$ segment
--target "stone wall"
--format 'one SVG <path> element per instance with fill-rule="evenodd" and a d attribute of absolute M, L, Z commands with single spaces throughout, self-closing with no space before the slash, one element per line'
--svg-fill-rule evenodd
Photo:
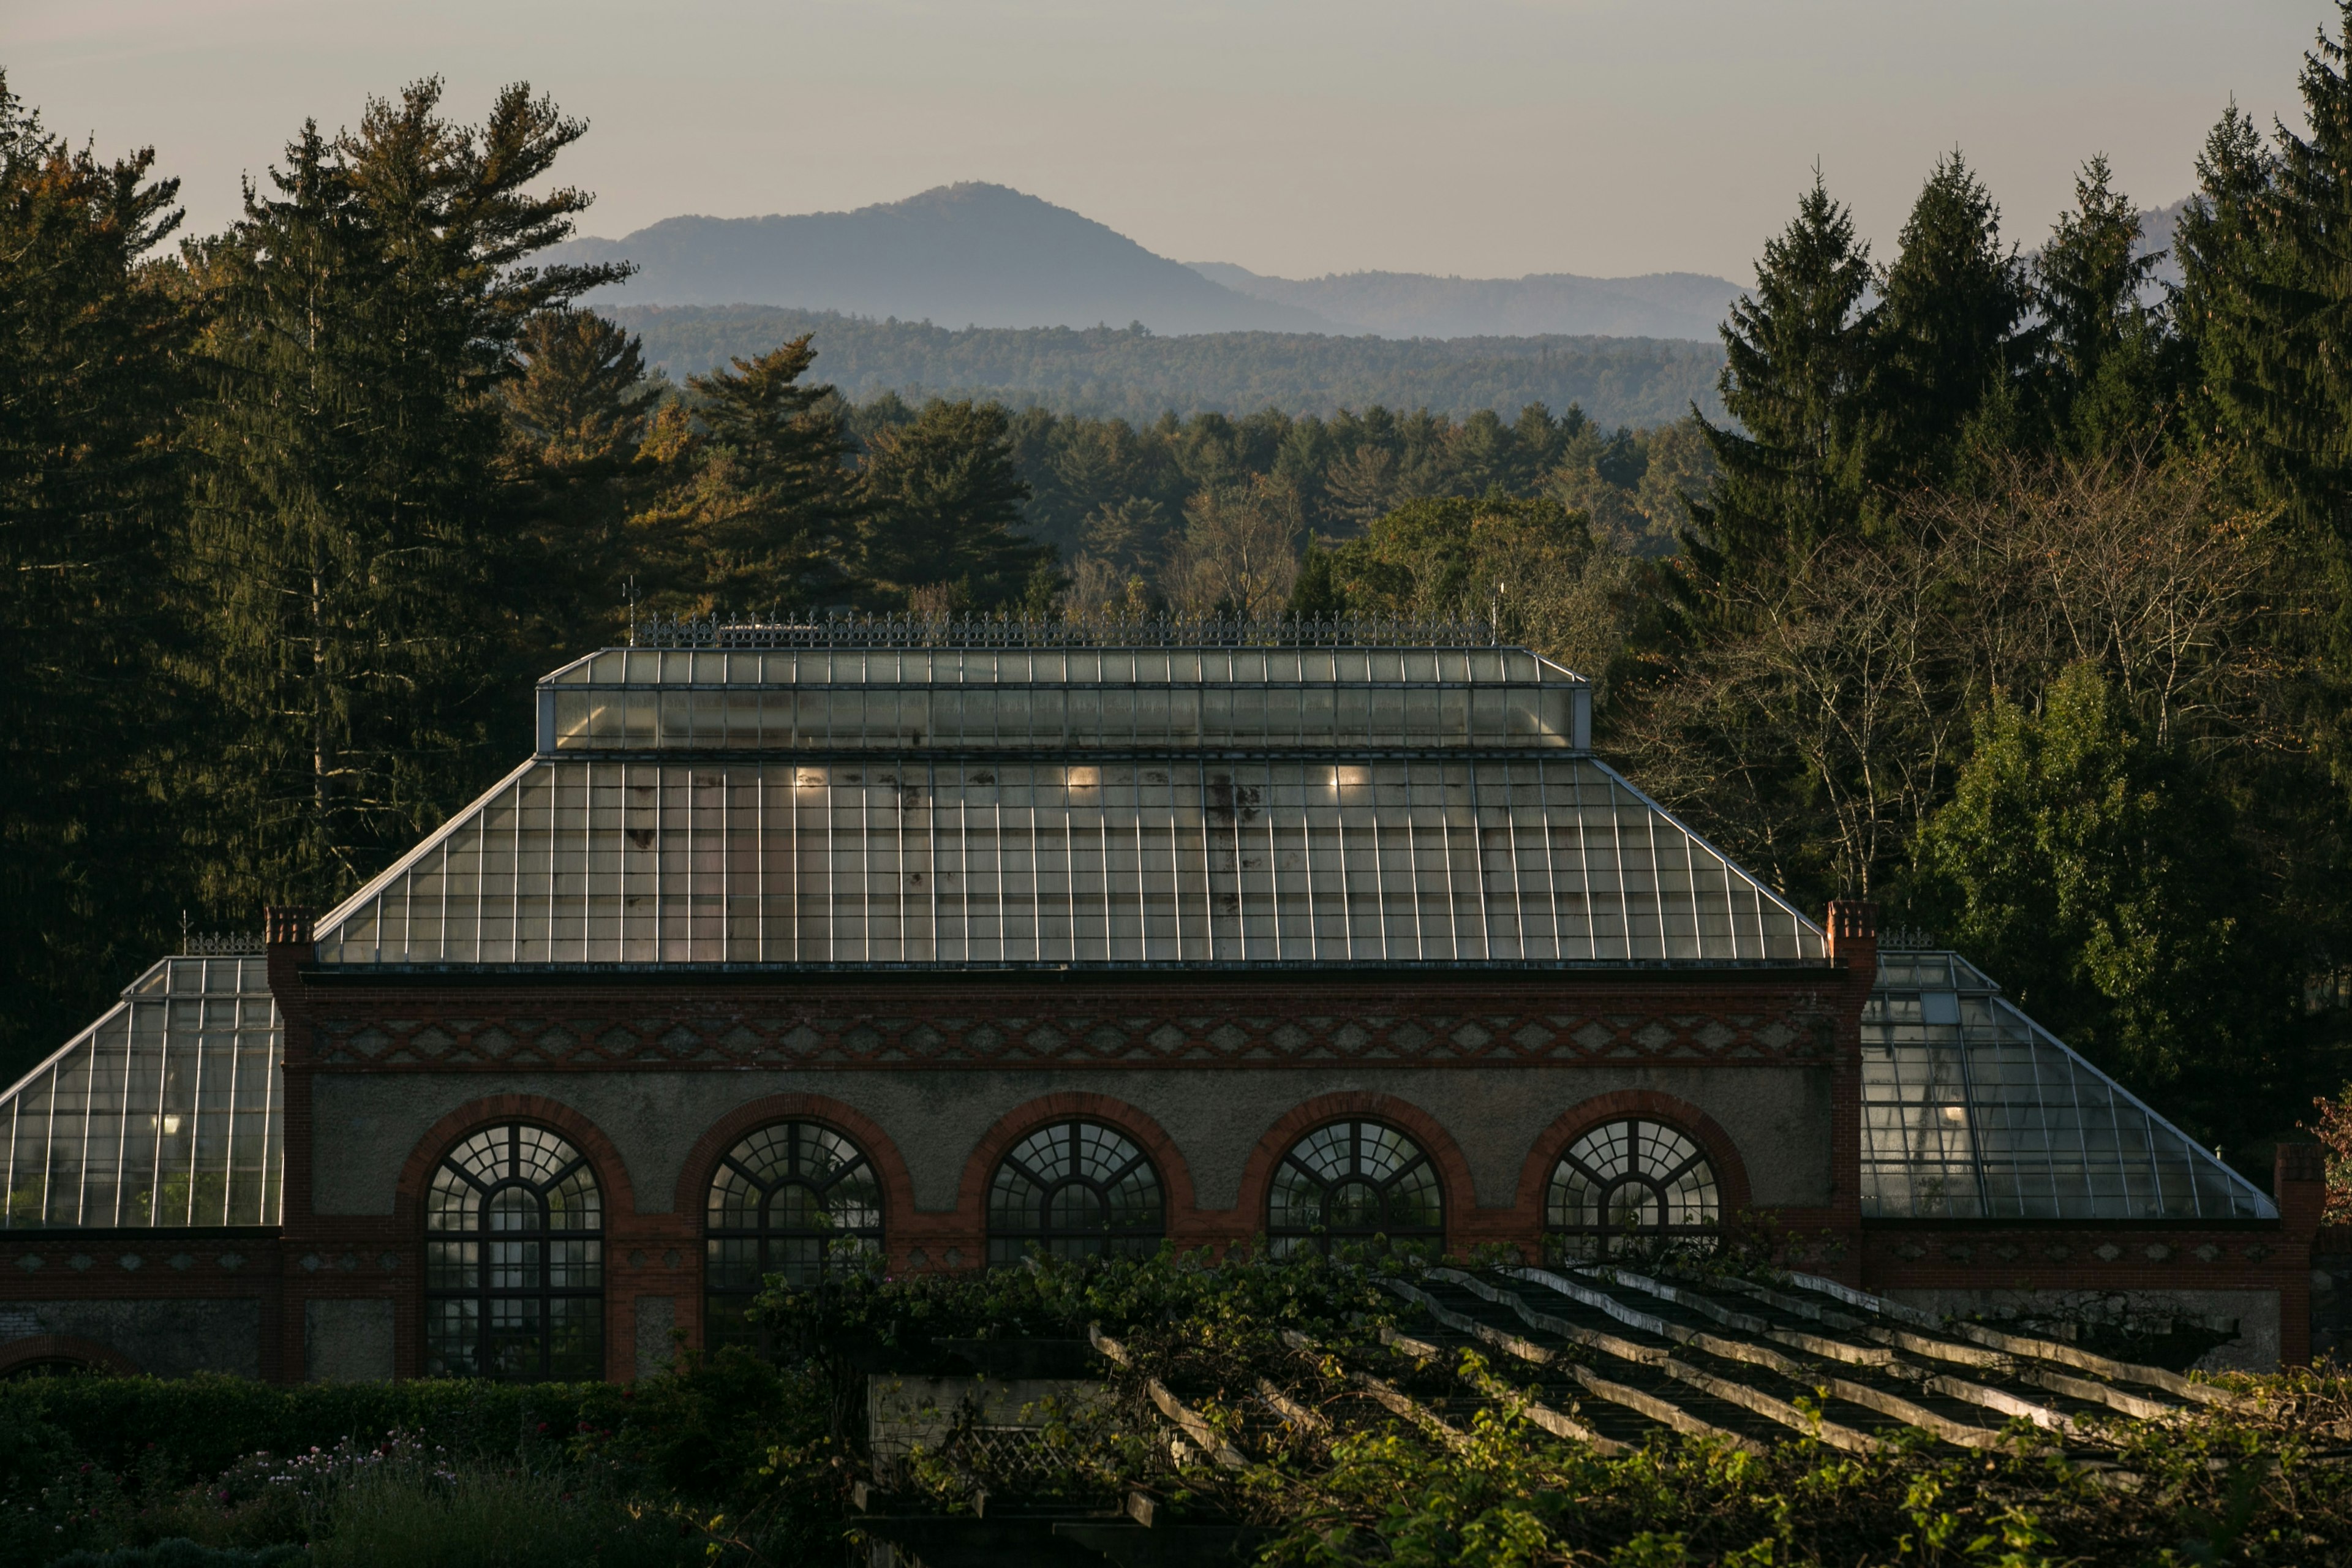
<path fill-rule="evenodd" d="M 160 1377 L 181 1377 L 205 1371 L 257 1379 L 263 1374 L 263 1302 L 253 1297 L 221 1299 L 80 1299 L 0 1301 L 0 1357 L 16 1342 L 47 1336 L 88 1342 L 109 1349 L 141 1372 Z"/>

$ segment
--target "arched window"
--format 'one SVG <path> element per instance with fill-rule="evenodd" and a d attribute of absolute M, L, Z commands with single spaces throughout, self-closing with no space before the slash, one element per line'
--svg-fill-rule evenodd
<path fill-rule="evenodd" d="M 843 1135 L 815 1122 L 790 1121 L 758 1129 L 735 1145 L 721 1161 L 709 1191 L 706 1213 L 706 1347 L 714 1350 L 729 1343 L 762 1344 L 762 1336 L 745 1315 L 770 1275 L 778 1275 L 795 1286 L 814 1283 L 826 1268 L 880 1249 L 883 1218 L 880 1184 L 867 1158 Z"/>
<path fill-rule="evenodd" d="M 1654 1121 L 1628 1119 L 1607 1122 L 1579 1136 L 1557 1165 L 1549 1187 L 1546 1215 L 1550 1253 L 1560 1258 L 1605 1257 L 1633 1238 L 1706 1237 L 1717 1233 L 1721 1219 L 1719 1188 L 1715 1170 L 1701 1146 L 1684 1133 Z"/>
<path fill-rule="evenodd" d="M 583 1154 L 564 1139 L 542 1128 L 517 1122 L 474 1133 L 443 1160 L 435 1173 L 426 1202 L 425 1362 L 428 1373 L 526 1381 L 597 1379 L 604 1373 L 600 1188 Z"/>
<path fill-rule="evenodd" d="M 1137 1145 L 1116 1130 L 1100 1122 L 1076 1120 L 1057 1122 L 1029 1134 L 1001 1162 L 992 1184 L 989 1206 L 989 1261 L 992 1266 L 1018 1261 L 1033 1244 L 1054 1257 L 1145 1256 L 1156 1251 L 1165 1233 L 1164 1204 L 1159 1174 Z"/>
<path fill-rule="evenodd" d="M 1375 1237 L 1434 1252 L 1442 1247 L 1444 1230 L 1443 1194 L 1432 1163 L 1417 1144 L 1400 1131 L 1378 1122 L 1351 1121 L 1332 1123 L 1310 1132 L 1293 1147 L 1276 1168 L 1270 1193 L 1267 1229 L 1273 1252 L 1284 1256 L 1303 1247 L 1327 1247 L 1334 1241 L 1370 1243 Z"/>

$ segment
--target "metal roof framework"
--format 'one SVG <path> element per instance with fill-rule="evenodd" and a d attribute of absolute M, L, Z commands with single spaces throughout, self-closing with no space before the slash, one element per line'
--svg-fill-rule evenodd
<path fill-rule="evenodd" d="M 716 965 L 811 969 L 1764 966 L 1823 963 L 1822 931 L 1590 753 L 1588 687 L 1525 650 L 1480 646 L 1118 646 L 981 632 L 952 647 L 892 622 L 866 641 L 705 628 L 586 657 L 540 683 L 540 752 L 318 924 L 319 961 L 341 969 Z M 1887 952 L 1865 1020 L 1864 1213 L 1916 1218 L 2275 1218 L 2270 1200 L 2015 1009 L 1982 974 L 1951 953 Z M 279 1029 L 262 960 L 211 948 L 156 963 L 100 1018 L 0 1098 L 7 1170 L 6 1227 L 274 1225 L 282 1173 Z"/>
<path fill-rule="evenodd" d="M 1883 951 L 1878 982 L 1864 1015 L 1862 1198 L 1864 1216 L 1974 1220 L 2276 1219 L 2273 1200 L 2018 1009 L 1992 981 L 1958 954 L 1945 951 Z"/>

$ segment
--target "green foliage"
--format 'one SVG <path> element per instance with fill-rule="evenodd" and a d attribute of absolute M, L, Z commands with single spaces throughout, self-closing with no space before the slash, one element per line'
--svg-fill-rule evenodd
<path fill-rule="evenodd" d="M 586 129 L 520 85 L 504 90 L 481 127 L 456 127 L 439 115 L 440 83 L 422 81 L 395 101 L 371 100 L 357 130 L 331 139 L 308 125 L 228 234 L 194 250 L 192 273 L 208 319 L 202 351 L 206 390 L 190 417 L 200 460 L 188 586 L 202 605 L 202 657 L 190 666 L 220 716 L 210 896 L 219 908 L 247 909 L 268 898 L 327 901 L 435 822 L 484 771 L 490 694 L 506 699 L 498 653 L 501 581 L 510 569 L 495 477 L 506 437 L 497 391 L 529 319 L 617 274 L 613 268 L 530 268 L 527 258 L 564 237 L 587 197 L 571 189 L 532 194 L 559 153 Z"/>
<path fill-rule="evenodd" d="M 1957 152 L 1939 159 L 1901 231 L 1899 254 L 1880 280 L 1881 298 L 1871 338 L 1871 431 L 1864 464 L 1871 480 L 1903 490 L 1964 477 L 1966 448 L 1971 439 L 1999 440 L 2038 343 L 2022 327 L 2033 301 L 2024 267 L 2000 239 L 1999 208 Z"/>
<path fill-rule="evenodd" d="M 1509 500 L 1496 492 L 1482 500 L 1438 499 L 1411 501 L 1373 523 L 1364 536 L 1338 544 L 1328 555 L 1328 593 L 1355 613 L 1488 622 L 1507 637 L 1543 650 L 1598 681 L 1605 679 L 1625 640 L 1630 625 L 1623 603 L 1630 584 L 1622 558 L 1598 546 L 1584 517 L 1549 499 Z"/>
<path fill-rule="evenodd" d="M 185 805 L 176 784 L 191 719 L 162 669 L 179 641 L 168 571 L 182 520 L 182 480 L 174 458 L 190 315 L 168 268 L 148 258 L 178 222 L 177 181 L 151 179 L 152 149 L 107 162 L 48 132 L 0 78 L 0 1078 L 61 1042 L 121 976 L 158 945 L 188 889 L 163 801 Z"/>
<path fill-rule="evenodd" d="M 1831 199 L 1818 175 L 1786 231 L 1766 244 L 1754 290 L 1734 304 L 1723 332 L 1727 358 L 1719 384 L 1724 405 L 1740 426 L 1700 425 L 1724 475 L 1713 494 L 1696 509 L 1690 549 L 1694 569 L 1714 582 L 1790 570 L 1825 540 L 1853 531 L 1861 511 L 1863 478 L 1859 463 L 1872 313 L 1864 305 L 1873 283 L 1866 243 L 1857 241 L 1850 211 Z"/>
<path fill-rule="evenodd" d="M 56 1568 L 308 1568 L 313 1558 L 305 1547 L 291 1543 L 256 1549 L 214 1548 L 183 1538 L 172 1538 L 149 1546 L 118 1548 L 109 1551 L 77 1551 L 55 1560 Z"/>
<path fill-rule="evenodd" d="M 2263 992 L 2276 993 L 2259 925 L 2258 903 L 2232 840 L 2233 808 L 2177 754 L 2149 741 L 2096 667 L 2076 664 L 2046 690 L 2038 715 L 1997 692 L 1950 798 L 1922 832 L 1923 904 L 1948 915 L 1941 930 L 2039 1019 L 2141 1093 L 2178 1099 L 2183 1077 L 2227 1063 L 2227 1080 L 2196 1085 L 2206 1115 L 2216 1114 L 2254 1078 L 2265 1026 Z"/>
<path fill-rule="evenodd" d="M 744 611 L 805 605 L 836 591 L 849 576 L 843 563 L 848 521 L 846 443 L 828 385 L 803 384 L 815 355 L 805 336 L 688 384 L 692 402 L 664 408 L 645 451 L 675 479 L 629 525 L 636 549 L 619 565 L 641 569 L 651 607 L 674 613 L 709 614 L 727 605 Z"/>
<path fill-rule="evenodd" d="M 925 584 L 952 584 L 967 606 L 991 609 L 1021 597 L 1034 571 L 1049 552 L 1016 534 L 1023 521 L 1022 504 L 1031 493 L 1013 464 L 1006 412 L 997 405 L 937 401 L 928 403 L 912 420 L 880 429 L 869 441 L 858 479 L 865 567 L 870 578 L 905 592 Z"/>
<path fill-rule="evenodd" d="M 705 1542 L 689 1525 L 633 1508 L 626 1499 L 593 1489 L 564 1473 L 467 1468 L 441 1471 L 412 1462 L 382 1468 L 341 1489 L 324 1522 L 324 1537 L 311 1555 L 318 1568 L 679 1568 L 706 1561 Z"/>
<path fill-rule="evenodd" d="M 2161 256 L 2138 253 L 2142 225 L 2129 199 L 2111 186 L 2112 173 L 2103 154 L 2088 162 L 2076 180 L 2076 209 L 2062 216 L 2050 241 L 2033 265 L 2048 352 L 2043 393 L 2067 445 L 2095 454 L 2148 441 L 2155 433 L 2161 387 L 2158 322 L 2141 301 Z"/>

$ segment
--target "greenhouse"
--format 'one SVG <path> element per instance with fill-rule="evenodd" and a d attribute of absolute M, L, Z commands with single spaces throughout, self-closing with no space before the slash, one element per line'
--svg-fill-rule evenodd
<path fill-rule="evenodd" d="M 1878 942 L 1874 909 L 1842 900 L 1816 919 L 1739 867 L 1594 752 L 1588 682 L 1481 627 L 940 625 L 902 621 L 672 626 L 572 662 L 536 684 L 533 753 L 331 911 L 271 910 L 271 946 L 217 941 L 156 964 L 104 1016 L 0 1098 L 7 1166 L 0 1354 L 294 1378 L 637 1376 L 684 1343 L 761 1342 L 749 1307 L 772 1275 L 806 1284 L 853 1266 L 910 1271 L 1233 1245 L 1602 1259 L 1769 1232 L 1788 1266 L 1942 1303 L 2011 1289 L 2171 1290 L 2191 1258 L 2201 1317 L 2255 1324 L 2246 1357 L 2288 1355 L 2309 1253 L 2283 1246 L 2278 1205 L 2026 1017 L 1959 955 Z M 1932 1231 L 2023 1224 L 2080 1233 L 1974 1245 Z"/>

